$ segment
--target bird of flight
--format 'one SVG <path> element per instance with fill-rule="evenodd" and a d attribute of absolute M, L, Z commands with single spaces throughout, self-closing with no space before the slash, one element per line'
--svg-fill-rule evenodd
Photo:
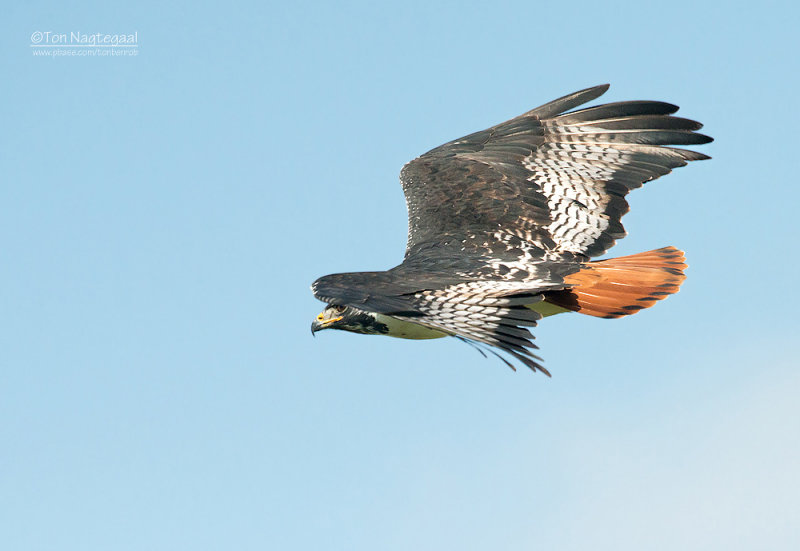
<path fill-rule="evenodd" d="M 630 209 L 625 198 L 629 191 L 692 161 L 710 158 L 702 153 L 670 146 L 708 143 L 713 139 L 697 132 L 702 124 L 673 115 L 679 107 L 659 101 L 628 101 L 575 109 L 603 94 L 610 86 L 601 85 L 567 95 L 498 125 L 439 146 L 403 166 L 400 177 L 408 208 L 408 241 L 403 263 L 387 271 L 332 274 L 320 278 L 311 285 L 315 297 L 329 304 L 311 325 L 312 333 L 326 328 L 412 339 L 452 336 L 496 355 L 512 369 L 514 361 L 549 375 L 537 355 L 530 330 L 542 317 L 572 311 L 608 319 L 631 315 L 678 291 L 685 267 L 683 251 L 668 247 L 629 256 L 591 262 L 627 234 L 619 220 Z"/>

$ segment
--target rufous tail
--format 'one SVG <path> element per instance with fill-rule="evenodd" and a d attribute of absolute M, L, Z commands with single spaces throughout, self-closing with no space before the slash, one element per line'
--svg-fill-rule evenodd
<path fill-rule="evenodd" d="M 578 272 L 567 276 L 564 281 L 570 288 L 560 291 L 546 293 L 546 301 L 564 308 L 584 314 L 605 318 L 616 318 L 636 313 L 677 292 L 685 277 L 683 271 L 687 268 L 683 252 L 673 247 L 667 247 L 633 255 L 588 263 Z"/>

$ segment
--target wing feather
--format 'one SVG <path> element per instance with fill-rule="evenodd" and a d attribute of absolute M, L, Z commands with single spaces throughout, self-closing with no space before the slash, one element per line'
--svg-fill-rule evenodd
<path fill-rule="evenodd" d="M 400 174 L 409 212 L 409 236 L 405 259 L 411 259 L 423 248 L 429 260 L 438 243 L 459 243 L 464 250 L 490 255 L 498 242 L 514 234 L 524 242 L 516 248 L 545 261 L 572 254 L 587 257 L 601 255 L 626 233 L 619 219 L 628 211 L 626 193 L 691 161 L 709 158 L 704 154 L 668 146 L 703 145 L 713 139 L 697 132 L 703 125 L 690 119 L 672 116 L 679 107 L 660 101 L 626 101 L 573 110 L 607 91 L 607 84 L 567 95 L 498 125 L 439 146 L 406 165 Z"/>
<path fill-rule="evenodd" d="M 647 101 L 638 100 L 634 101 L 627 101 L 601 105 L 561 114 L 553 118 L 564 123 L 570 123 L 585 122 L 609 119 L 624 118 L 632 116 L 651 115 L 670 115 L 678 111 L 679 107 L 673 104 L 659 101 Z"/>
<path fill-rule="evenodd" d="M 595 99 L 603 95 L 609 88 L 611 84 L 603 84 L 572 93 L 547 103 L 528 112 L 525 114 L 541 118 L 549 118 L 577 107 Z"/>

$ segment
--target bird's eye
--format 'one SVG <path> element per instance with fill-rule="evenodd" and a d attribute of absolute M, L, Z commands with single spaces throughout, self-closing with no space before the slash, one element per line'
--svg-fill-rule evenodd
<path fill-rule="evenodd" d="M 344 311 L 346 307 L 345 306 L 337 305 L 333 307 L 335 312 L 338 314 L 340 314 Z"/>

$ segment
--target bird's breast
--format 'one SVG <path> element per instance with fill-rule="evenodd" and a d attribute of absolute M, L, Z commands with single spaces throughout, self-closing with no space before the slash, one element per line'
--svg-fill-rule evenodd
<path fill-rule="evenodd" d="M 381 314 L 376 314 L 376 321 L 383 324 L 388 328 L 388 332 L 382 333 L 388 336 L 399 338 L 412 339 L 418 340 L 439 338 L 448 336 L 448 334 L 437 330 L 426 327 L 417 323 L 407 321 Z"/>

